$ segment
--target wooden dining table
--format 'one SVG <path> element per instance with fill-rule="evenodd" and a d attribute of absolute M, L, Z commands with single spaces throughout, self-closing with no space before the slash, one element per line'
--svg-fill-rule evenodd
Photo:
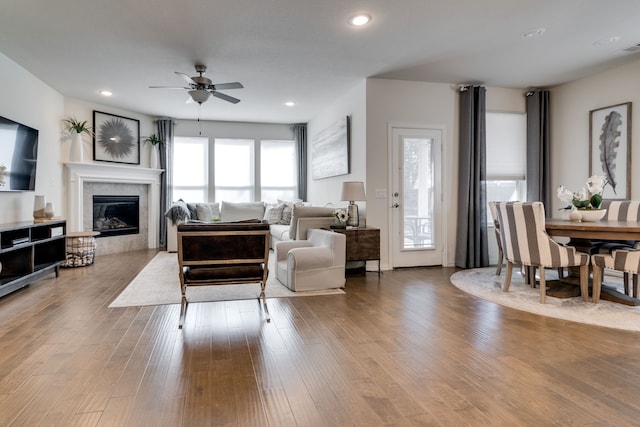
<path fill-rule="evenodd" d="M 572 221 L 560 219 L 547 219 L 545 222 L 545 228 L 548 235 L 556 237 L 566 237 L 570 239 L 568 244 L 575 247 L 579 250 L 591 254 L 594 250 L 593 241 L 640 241 L 640 223 L 633 221 L 616 221 L 602 220 L 594 222 L 590 222 Z M 640 300 L 619 292 L 614 288 L 603 285 L 602 290 L 601 299 L 612 301 L 628 305 L 640 306 Z"/>

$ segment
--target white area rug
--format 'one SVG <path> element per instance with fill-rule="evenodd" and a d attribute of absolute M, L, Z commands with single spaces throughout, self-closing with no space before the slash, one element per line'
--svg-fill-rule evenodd
<path fill-rule="evenodd" d="M 172 304 L 180 304 L 181 297 L 178 270 L 177 254 L 162 251 L 158 253 L 144 268 L 109 306 L 110 308 L 119 307 Z M 207 286 L 187 288 L 187 301 L 194 302 L 237 300 L 258 298 L 260 291 L 260 284 L 248 284 L 216 286 Z M 269 274 L 265 292 L 267 298 L 295 297 L 337 294 L 344 294 L 344 290 L 338 289 L 316 291 L 294 292 L 282 285 L 275 277 L 275 273 Z M 270 264 L 270 273 L 275 271 Z M 271 265 L 274 257 L 270 257 Z"/>
<path fill-rule="evenodd" d="M 540 291 L 538 287 L 534 289 L 525 284 L 523 276 L 514 272 L 509 292 L 503 292 L 501 288 L 504 281 L 504 267 L 501 276 L 495 276 L 495 267 L 482 268 L 458 271 L 452 275 L 450 279 L 453 285 L 465 292 L 486 300 L 502 305 L 537 314 L 571 321 L 613 328 L 636 331 L 640 331 L 640 308 L 602 300 L 597 304 L 583 302 L 581 297 L 563 299 L 547 296 L 545 305 L 539 302 Z M 621 279 L 605 275 L 604 284 L 616 288 L 623 292 Z M 554 272 L 547 270 L 547 280 L 552 279 Z"/>

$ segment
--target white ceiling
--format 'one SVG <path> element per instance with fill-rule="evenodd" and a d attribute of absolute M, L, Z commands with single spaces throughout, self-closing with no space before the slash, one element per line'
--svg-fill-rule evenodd
<path fill-rule="evenodd" d="M 183 119 L 200 119 L 284 123 L 305 122 L 366 77 L 452 83 L 481 82 L 489 86 L 539 88 L 564 83 L 638 58 L 638 54 L 621 55 L 620 51 L 640 43 L 640 2 L 636 0 L 360 0 L 55 0 L 4 0 L 0 17 L 0 51 L 63 95 L 154 116 L 167 116 Z M 246 88 L 225 92 L 242 100 L 235 105 L 213 98 L 203 104 L 199 113 L 197 104 L 185 104 L 187 93 L 181 90 L 149 89 L 150 85 L 180 86 L 184 83 L 173 71 L 179 71 L 195 77 L 195 63 L 208 65 L 207 77 L 218 83 L 240 81 Z M 352 28 L 346 23 L 351 14 L 364 11 L 374 16 L 372 23 L 364 28 Z M 542 37 L 527 40 L 521 33 L 540 27 L 547 28 Z M 593 42 L 616 35 L 619 42 L 597 47 Z M 103 99 L 97 91 L 109 88 L 115 95 Z M 289 99 L 298 103 L 292 108 L 282 105 Z"/>

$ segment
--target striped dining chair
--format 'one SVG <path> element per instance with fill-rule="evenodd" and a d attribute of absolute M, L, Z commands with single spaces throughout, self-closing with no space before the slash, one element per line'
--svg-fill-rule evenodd
<path fill-rule="evenodd" d="M 502 240 L 500 229 L 500 225 L 498 220 L 498 216 L 496 206 L 496 202 L 492 201 L 487 203 L 494 222 L 494 229 L 496 237 L 497 242 L 498 256 L 496 272 L 496 275 L 500 275 L 504 258 L 502 244 L 501 240 Z"/>
<path fill-rule="evenodd" d="M 496 202 L 496 208 L 501 229 L 502 244 L 507 263 L 503 292 L 508 292 L 514 264 L 520 264 L 529 267 L 529 281 L 533 286 L 535 279 L 535 270 L 539 267 L 540 302 L 545 304 L 546 292 L 545 268 L 551 268 L 580 267 L 580 286 L 582 298 L 585 302 L 588 301 L 588 285 L 590 258 L 588 254 L 577 251 L 574 247 L 562 245 L 552 239 L 545 231 L 545 218 L 544 205 L 540 202 Z"/>
<path fill-rule="evenodd" d="M 623 272 L 624 277 L 625 291 L 627 295 L 631 294 L 629 289 L 628 280 L 629 274 L 633 275 L 633 296 L 638 299 L 638 274 L 640 274 L 640 251 L 636 250 L 616 249 L 609 254 L 595 254 L 591 256 L 593 271 L 592 300 L 595 304 L 599 301 L 601 292 L 603 273 L 603 269 L 610 269 Z"/>
<path fill-rule="evenodd" d="M 612 257 L 602 257 L 597 260 L 602 268 L 612 268 L 607 265 L 617 266 L 621 268 L 613 268 L 611 269 L 622 271 L 625 295 L 633 295 L 636 299 L 639 293 L 638 286 L 639 279 L 637 269 L 634 273 L 633 265 L 629 265 L 626 269 L 621 266 L 626 264 L 627 255 L 623 253 L 635 249 L 640 249 L 640 242 L 636 241 L 601 241 L 591 243 L 599 254 L 610 254 Z M 607 209 L 607 213 L 605 219 L 611 221 L 627 221 L 640 222 L 640 201 L 624 200 L 604 200 L 600 208 Z M 616 262 L 613 252 L 623 250 L 618 255 L 618 262 Z M 629 285 L 629 275 L 632 275 L 633 286 Z M 625 262 L 621 263 L 620 261 L 624 256 Z M 629 254 L 631 260 L 635 255 Z"/>
<path fill-rule="evenodd" d="M 605 220 L 630 221 L 640 221 L 640 201 L 620 200 L 604 200 L 600 208 L 607 209 Z"/>
<path fill-rule="evenodd" d="M 625 221 L 640 222 L 640 201 L 620 200 L 605 200 L 600 207 L 608 210 L 604 219 L 610 221 Z M 640 242 L 632 241 L 605 241 L 601 242 L 591 242 L 598 249 L 597 252 L 602 253 L 609 253 L 615 249 L 640 249 Z"/>

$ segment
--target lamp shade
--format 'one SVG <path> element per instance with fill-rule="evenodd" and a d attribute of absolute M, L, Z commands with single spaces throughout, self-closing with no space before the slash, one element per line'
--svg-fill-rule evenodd
<path fill-rule="evenodd" d="M 200 104 L 207 101 L 209 98 L 211 94 L 206 90 L 201 89 L 199 90 L 192 90 L 188 92 L 192 99 L 196 102 Z"/>
<path fill-rule="evenodd" d="M 343 182 L 342 187 L 342 192 L 341 201 L 362 201 L 366 200 L 364 185 L 364 183 L 360 181 L 351 181 L 349 182 Z"/>

